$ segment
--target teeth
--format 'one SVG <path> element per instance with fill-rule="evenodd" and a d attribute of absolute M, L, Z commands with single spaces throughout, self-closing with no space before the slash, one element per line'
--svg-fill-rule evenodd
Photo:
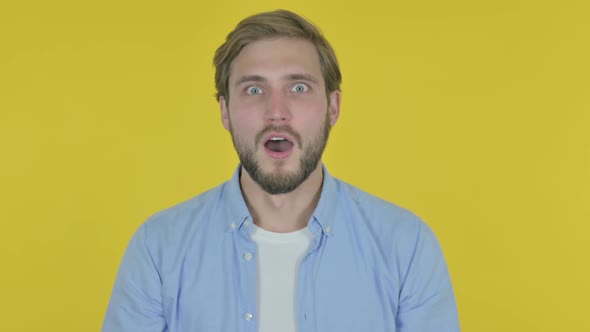
<path fill-rule="evenodd" d="M 270 138 L 270 140 L 275 141 L 280 141 L 285 140 L 285 138 L 277 137 L 274 137 Z"/>

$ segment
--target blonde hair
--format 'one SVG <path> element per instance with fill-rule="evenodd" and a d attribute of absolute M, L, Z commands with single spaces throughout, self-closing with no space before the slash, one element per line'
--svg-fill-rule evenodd
<path fill-rule="evenodd" d="M 320 61 L 320 66 L 325 83 L 326 95 L 340 88 L 342 78 L 336 56 L 329 43 L 321 33 L 317 27 L 299 15 L 287 10 L 277 10 L 275 11 L 259 13 L 246 18 L 239 23 L 234 30 L 227 35 L 226 40 L 215 52 L 213 62 L 216 68 L 215 75 L 216 99 L 222 96 L 229 102 L 229 91 L 228 86 L 231 64 L 241 51 L 243 47 L 251 43 L 265 38 L 280 37 L 288 37 L 299 38 L 310 41 L 315 47 L 318 53 Z"/>

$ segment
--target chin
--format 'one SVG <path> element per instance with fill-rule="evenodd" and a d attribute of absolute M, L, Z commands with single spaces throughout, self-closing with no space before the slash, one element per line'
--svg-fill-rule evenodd
<path fill-rule="evenodd" d="M 268 174 L 291 174 L 296 173 L 301 170 L 301 166 L 297 163 L 298 164 L 288 162 L 284 160 L 275 160 L 269 164 L 265 167 L 263 167 L 263 171 Z"/>

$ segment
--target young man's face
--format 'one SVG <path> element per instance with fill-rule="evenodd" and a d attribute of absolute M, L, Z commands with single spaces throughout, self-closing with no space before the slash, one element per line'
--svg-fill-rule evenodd
<path fill-rule="evenodd" d="M 254 180 L 266 191 L 271 194 L 287 193 L 295 189 L 317 168 L 327 141 L 330 129 L 336 122 L 339 114 L 340 100 L 340 91 L 333 91 L 328 98 L 325 92 L 325 85 L 320 67 L 319 56 L 313 44 L 306 40 L 290 38 L 272 38 L 254 42 L 244 47 L 231 65 L 229 84 L 229 100 L 220 97 L 223 126 L 231 132 L 233 142 L 243 167 Z"/>

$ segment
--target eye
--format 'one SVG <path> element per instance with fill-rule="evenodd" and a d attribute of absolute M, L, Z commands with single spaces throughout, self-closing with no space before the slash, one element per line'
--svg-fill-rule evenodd
<path fill-rule="evenodd" d="M 251 86 L 246 89 L 246 93 L 250 95 L 257 95 L 262 93 L 262 89 L 260 87 L 256 86 Z"/>
<path fill-rule="evenodd" d="M 298 83 L 292 87 L 291 91 L 301 93 L 301 92 L 305 92 L 309 90 L 309 88 L 306 84 L 300 83 Z"/>

